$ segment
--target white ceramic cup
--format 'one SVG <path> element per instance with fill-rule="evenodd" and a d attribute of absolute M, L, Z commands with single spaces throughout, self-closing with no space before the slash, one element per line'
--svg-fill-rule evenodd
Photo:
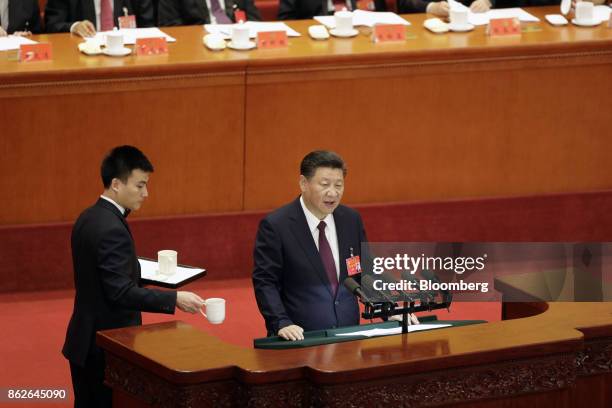
<path fill-rule="evenodd" d="M 249 41 L 249 30 L 248 26 L 244 26 L 243 24 L 234 25 L 232 29 L 231 40 L 234 45 L 241 46 L 247 45 Z"/>
<path fill-rule="evenodd" d="M 175 274 L 177 269 L 177 258 L 178 256 L 177 251 L 171 250 L 159 250 L 158 253 L 158 260 L 159 274 L 166 276 L 171 276 Z"/>
<path fill-rule="evenodd" d="M 451 8 L 449 12 L 450 22 L 453 25 L 458 27 L 465 26 L 468 24 L 468 11 L 464 9 L 457 9 Z"/>
<path fill-rule="evenodd" d="M 350 33 L 353 28 L 353 13 L 349 11 L 343 10 L 342 11 L 338 11 L 334 13 L 336 29 L 338 33 Z"/>
<path fill-rule="evenodd" d="M 594 7 L 593 3 L 585 1 L 581 1 L 576 4 L 575 11 L 575 15 L 576 21 L 581 22 L 591 22 L 594 17 Z"/>
<path fill-rule="evenodd" d="M 206 312 L 201 311 L 202 315 L 212 324 L 220 324 L 224 322 L 225 316 L 225 307 L 226 301 L 222 298 L 209 298 L 204 301 Z"/>
<path fill-rule="evenodd" d="M 123 34 L 122 34 L 117 31 L 113 31 L 106 34 L 106 49 L 110 52 L 117 52 L 121 51 L 124 46 L 123 38 Z"/>

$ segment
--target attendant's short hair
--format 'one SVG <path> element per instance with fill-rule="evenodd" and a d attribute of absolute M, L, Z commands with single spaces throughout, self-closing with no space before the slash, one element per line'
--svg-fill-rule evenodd
<path fill-rule="evenodd" d="M 300 167 L 300 174 L 309 179 L 313 177 L 317 169 L 321 167 L 326 167 L 334 169 L 341 169 L 345 177 L 347 173 L 347 169 L 343 159 L 336 152 L 321 150 L 308 153 L 302 160 Z"/>
<path fill-rule="evenodd" d="M 114 178 L 118 179 L 125 183 L 133 170 L 138 169 L 151 174 L 154 170 L 153 166 L 146 156 L 137 148 L 133 146 L 125 145 L 113 148 L 106 156 L 103 160 L 101 166 L 101 176 L 104 188 L 109 188 Z"/>

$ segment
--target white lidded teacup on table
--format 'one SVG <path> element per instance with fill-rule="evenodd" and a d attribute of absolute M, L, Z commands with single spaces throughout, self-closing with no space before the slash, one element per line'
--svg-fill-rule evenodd
<path fill-rule="evenodd" d="M 244 47 L 249 45 L 250 37 L 250 31 L 248 26 L 241 23 L 233 25 L 231 32 L 231 41 L 235 46 L 240 47 Z"/>
<path fill-rule="evenodd" d="M 110 53 L 119 53 L 123 50 L 124 46 L 124 41 L 122 33 L 115 29 L 115 30 L 111 31 L 106 34 L 106 50 Z"/>
<path fill-rule="evenodd" d="M 594 6 L 592 2 L 584 1 L 580 1 L 576 3 L 575 10 L 575 18 L 577 23 L 583 23 L 588 24 L 594 21 Z"/>
<path fill-rule="evenodd" d="M 346 10 L 341 10 L 343 11 L 338 11 L 334 13 L 335 23 L 335 29 L 337 33 L 342 34 L 347 34 L 352 32 L 353 28 L 353 13 Z"/>
<path fill-rule="evenodd" d="M 449 18 L 451 26 L 460 27 L 464 27 L 468 25 L 468 13 L 467 9 L 459 8 L 455 7 L 451 7 L 449 13 Z"/>

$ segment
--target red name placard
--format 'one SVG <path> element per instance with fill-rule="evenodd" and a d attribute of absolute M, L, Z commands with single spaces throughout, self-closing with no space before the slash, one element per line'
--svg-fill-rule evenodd
<path fill-rule="evenodd" d="M 280 48 L 287 47 L 288 43 L 288 39 L 286 31 L 270 31 L 268 32 L 259 32 L 257 35 L 257 46 L 259 49 L 263 49 Z"/>
<path fill-rule="evenodd" d="M 160 55 L 168 53 L 168 48 L 166 38 L 162 37 L 157 37 L 153 38 L 142 38 L 136 40 L 136 55 Z"/>
<path fill-rule="evenodd" d="M 406 35 L 405 26 L 400 24 L 378 24 L 374 26 L 372 37 L 374 42 L 404 41 L 406 40 Z"/>
<path fill-rule="evenodd" d="M 52 47 L 50 43 L 40 43 L 36 44 L 25 44 L 20 46 L 19 58 L 22 62 L 45 61 L 50 61 L 52 58 Z"/>
<path fill-rule="evenodd" d="M 499 19 L 490 19 L 488 27 L 488 34 L 493 37 L 494 36 L 521 35 L 521 27 L 520 22 L 518 18 L 501 18 Z"/>
<path fill-rule="evenodd" d="M 123 29 L 128 28 L 137 28 L 135 16 L 133 15 L 129 15 L 127 16 L 123 16 L 118 18 L 119 24 L 119 28 Z"/>

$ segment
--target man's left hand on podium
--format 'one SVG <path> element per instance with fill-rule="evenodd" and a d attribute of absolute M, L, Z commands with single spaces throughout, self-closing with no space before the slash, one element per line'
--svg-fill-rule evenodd
<path fill-rule="evenodd" d="M 413 325 L 420 324 L 420 323 L 416 315 L 417 314 L 409 314 L 408 324 L 411 325 Z M 402 320 L 402 315 L 394 315 L 388 318 L 390 319 L 387 320 L 393 321 L 397 321 L 401 322 Z"/>

